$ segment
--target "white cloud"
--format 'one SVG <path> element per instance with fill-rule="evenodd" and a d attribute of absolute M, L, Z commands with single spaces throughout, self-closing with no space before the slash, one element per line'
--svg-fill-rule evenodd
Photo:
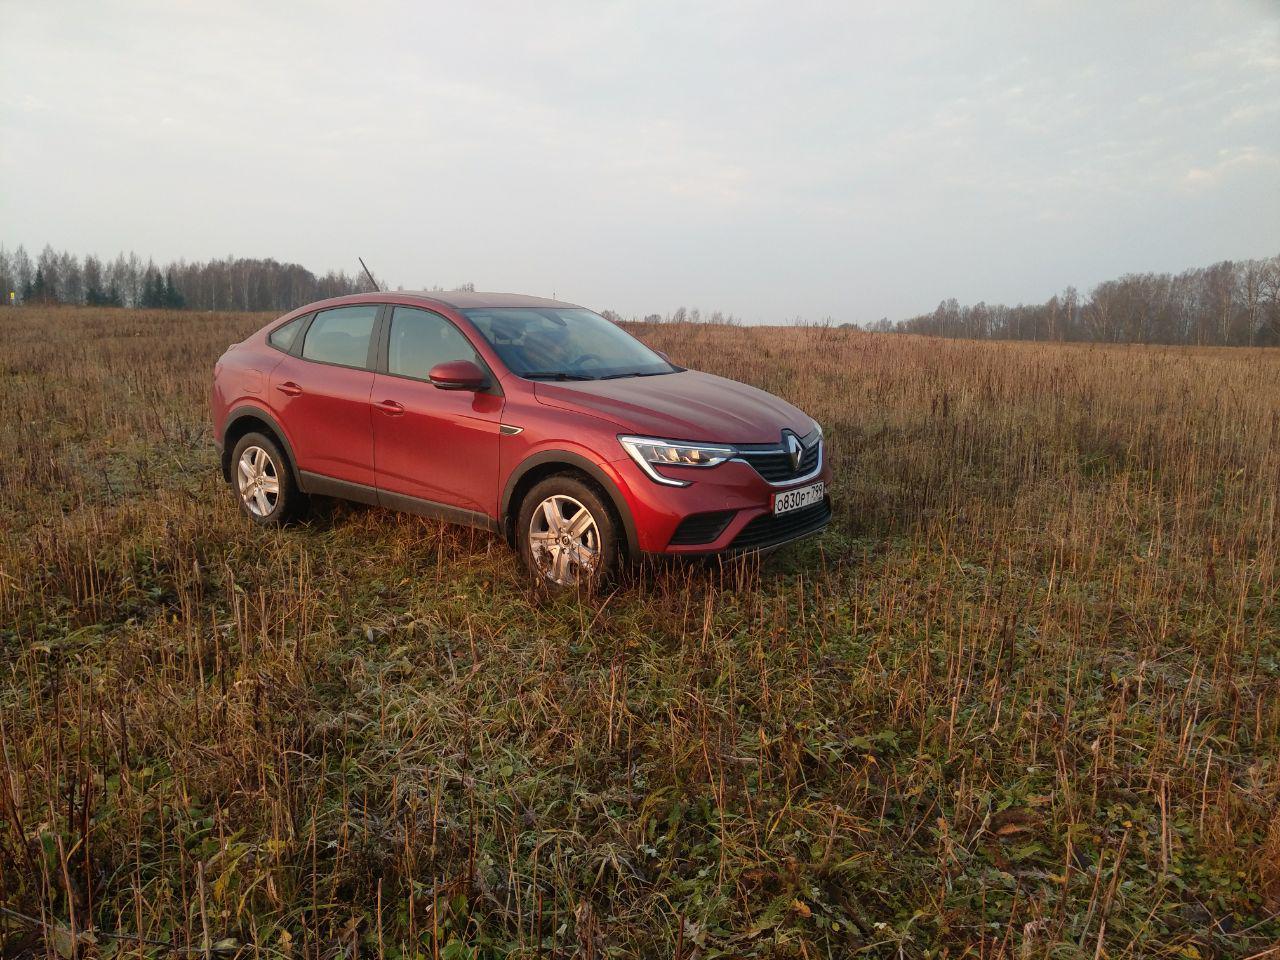
<path fill-rule="evenodd" d="M 1191 186 L 1201 188 L 1212 186 L 1220 182 L 1225 176 L 1242 167 L 1280 168 L 1280 153 L 1265 150 L 1255 146 L 1220 150 L 1216 161 L 1208 166 L 1194 167 L 1188 170 L 1184 177 L 1184 182 Z"/>

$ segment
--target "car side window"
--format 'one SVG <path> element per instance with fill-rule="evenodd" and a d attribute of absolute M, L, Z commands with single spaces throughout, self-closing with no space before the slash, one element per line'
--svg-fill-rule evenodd
<path fill-rule="evenodd" d="M 307 314 L 286 323 L 272 331 L 268 337 L 268 343 L 273 347 L 287 353 L 291 351 L 293 343 L 303 323 L 307 318 Z"/>
<path fill-rule="evenodd" d="M 366 367 L 370 341 L 379 308 L 377 304 L 363 304 L 324 311 L 316 315 L 306 333 L 302 351 L 303 359 L 361 368 Z"/>
<path fill-rule="evenodd" d="M 422 309 L 398 306 L 393 309 L 388 346 L 388 373 L 427 380 L 430 369 L 438 363 L 460 360 L 468 360 L 484 368 L 479 357 L 467 338 L 450 322 L 438 314 Z"/>

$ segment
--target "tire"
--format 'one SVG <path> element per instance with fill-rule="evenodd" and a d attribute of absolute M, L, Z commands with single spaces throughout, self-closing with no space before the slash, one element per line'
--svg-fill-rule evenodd
<path fill-rule="evenodd" d="M 554 589 L 596 588 L 616 572 L 620 556 L 618 522 L 597 487 L 569 474 L 559 474 L 538 482 L 522 500 L 516 523 L 517 547 L 530 573 L 541 585 Z M 588 518 L 580 520 L 584 510 Z"/>
<path fill-rule="evenodd" d="M 302 511 L 306 497 L 298 488 L 288 461 L 275 439 L 263 433 L 251 432 L 241 438 L 234 447 L 231 459 L 231 489 L 243 514 L 259 526 L 281 526 L 294 518 Z"/>

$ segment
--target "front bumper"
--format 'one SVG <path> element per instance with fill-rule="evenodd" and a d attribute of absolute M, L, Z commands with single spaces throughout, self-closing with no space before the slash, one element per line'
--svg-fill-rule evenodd
<path fill-rule="evenodd" d="M 610 463 L 632 512 L 639 549 L 647 553 L 686 555 L 744 551 L 770 547 L 818 533 L 829 523 L 831 516 L 830 494 L 820 503 L 775 518 L 772 513 L 773 495 L 822 480 L 830 491 L 833 471 L 826 462 L 816 477 L 781 486 L 769 485 L 750 464 L 734 460 L 706 470 L 684 470 L 678 476 L 693 481 L 688 487 L 670 487 L 653 482 L 629 457 Z"/>

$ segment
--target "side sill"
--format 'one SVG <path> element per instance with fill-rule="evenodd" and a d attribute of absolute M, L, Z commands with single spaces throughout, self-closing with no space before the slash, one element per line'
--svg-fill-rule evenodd
<path fill-rule="evenodd" d="M 339 498 L 446 521 L 451 523 L 483 529 L 495 533 L 501 533 L 501 527 L 497 520 L 480 512 L 387 491 L 381 491 L 376 488 L 305 471 L 299 471 L 299 485 L 305 493 Z"/>
<path fill-rule="evenodd" d="M 386 491 L 378 491 L 378 501 L 381 506 L 398 511 L 439 519 L 456 524 L 484 529 L 496 534 L 501 532 L 501 526 L 497 520 L 480 512 Z"/>
<path fill-rule="evenodd" d="M 298 484 L 304 493 L 350 500 L 375 506 L 380 505 L 376 488 L 306 471 L 298 471 Z"/>

